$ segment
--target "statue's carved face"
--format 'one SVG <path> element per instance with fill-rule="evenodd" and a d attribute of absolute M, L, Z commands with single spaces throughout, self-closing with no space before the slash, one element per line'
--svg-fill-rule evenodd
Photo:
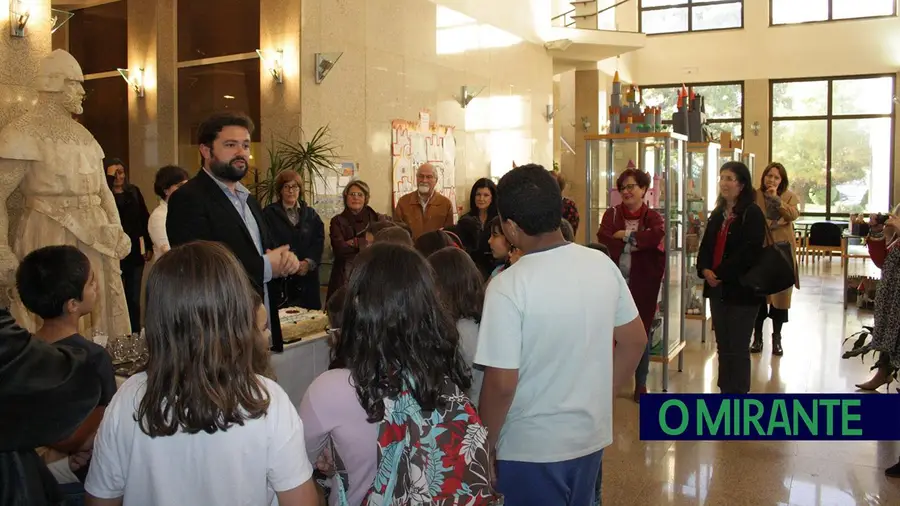
<path fill-rule="evenodd" d="M 85 91 L 81 81 L 70 79 L 66 79 L 62 91 L 62 103 L 68 112 L 78 115 L 83 114 L 83 103 L 85 95 Z"/>

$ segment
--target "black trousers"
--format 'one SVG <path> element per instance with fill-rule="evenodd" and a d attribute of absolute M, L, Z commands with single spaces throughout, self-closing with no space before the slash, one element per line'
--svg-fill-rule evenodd
<path fill-rule="evenodd" d="M 121 264 L 123 286 L 131 327 L 133 333 L 139 333 L 141 329 L 140 315 L 141 311 L 140 304 L 142 277 L 143 279 L 144 264 L 134 265 L 129 265 Z"/>
<path fill-rule="evenodd" d="M 751 364 L 749 348 L 752 333 L 760 305 L 735 305 L 724 303 L 721 297 L 721 291 L 718 287 L 710 292 L 710 306 L 716 339 L 718 358 L 718 380 L 717 384 L 721 392 L 727 394 L 745 394 L 750 391 L 751 375 Z"/>

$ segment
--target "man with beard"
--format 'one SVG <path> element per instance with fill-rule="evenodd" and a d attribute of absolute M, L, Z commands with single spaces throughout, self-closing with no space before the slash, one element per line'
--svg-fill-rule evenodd
<path fill-rule="evenodd" d="M 453 225 L 454 216 L 453 205 L 449 199 L 435 190 L 438 182 L 437 173 L 433 165 L 426 163 L 420 166 L 416 173 L 417 191 L 405 195 L 400 198 L 394 211 L 394 220 L 402 222 L 410 227 L 414 241 L 420 236 L 428 232 L 439 230 L 444 227 Z"/>
<path fill-rule="evenodd" d="M 202 170 L 169 198 L 166 227 L 171 247 L 198 240 L 216 241 L 225 244 L 242 264 L 258 292 L 265 300 L 272 332 L 272 350 L 282 352 L 283 346 L 276 304 L 269 299 L 266 284 L 274 278 L 295 274 L 300 266 L 299 259 L 289 251 L 289 246 L 272 244 L 272 239 L 266 227 L 260 204 L 240 182 L 249 169 L 251 134 L 254 129 L 253 121 L 241 114 L 225 112 L 212 115 L 200 125 L 198 136 L 199 149 L 203 160 Z"/>

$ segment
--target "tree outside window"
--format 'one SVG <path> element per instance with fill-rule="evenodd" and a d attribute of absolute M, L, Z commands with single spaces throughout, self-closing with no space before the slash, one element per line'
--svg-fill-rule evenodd
<path fill-rule="evenodd" d="M 890 204 L 892 155 L 894 75 L 849 77 L 797 81 L 772 81 L 771 161 L 781 162 L 787 168 L 792 190 L 799 196 L 801 213 L 823 216 L 827 219 L 852 213 L 886 211 Z"/>

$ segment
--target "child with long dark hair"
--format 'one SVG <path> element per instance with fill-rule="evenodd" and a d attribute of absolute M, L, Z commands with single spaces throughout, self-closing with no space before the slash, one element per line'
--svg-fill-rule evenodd
<path fill-rule="evenodd" d="M 252 303 L 253 287 L 237 259 L 221 243 L 195 242 L 171 249 L 152 267 L 147 283 L 146 338 L 149 357 L 144 370 L 125 381 L 107 409 L 96 438 L 91 469 L 85 486 L 90 505 L 137 504 L 147 505 L 200 504 L 271 504 L 276 495 L 280 505 L 313 506 L 318 500 L 303 437 L 303 425 L 285 391 L 270 378 L 268 354 L 256 316 L 258 307 Z"/>
<path fill-rule="evenodd" d="M 484 300 L 484 281 L 473 260 L 463 251 L 457 248 L 447 247 L 429 256 L 428 261 L 433 269 L 440 299 L 455 321 L 459 333 L 461 350 L 468 366 L 472 368 L 473 382 L 468 394 L 477 407 L 483 376 L 483 368 L 472 365 L 477 345 L 479 328 Z"/>
<path fill-rule="evenodd" d="M 450 403 L 459 403 L 462 399 L 447 400 L 446 392 L 448 384 L 466 392 L 471 386 L 469 370 L 459 349 L 459 335 L 453 318 L 442 306 L 432 270 L 422 256 L 410 248 L 390 243 L 376 243 L 359 254 L 348 284 L 335 359 L 346 367 L 330 370 L 317 377 L 306 393 L 300 407 L 301 415 L 310 421 L 304 428 L 310 459 L 317 459 L 325 449 L 332 446 L 349 478 L 347 496 L 349 504 L 360 504 L 374 482 L 379 460 L 379 423 L 400 423 L 390 415 L 389 407 L 408 391 L 420 410 L 406 406 L 428 420 L 435 411 L 447 409 Z M 477 493 L 488 485 L 466 482 L 464 476 L 462 485 L 470 486 L 469 494 Z M 332 482 L 332 504 L 336 504 L 338 494 L 333 491 L 342 484 Z M 441 496 L 431 496 L 433 490 L 426 490 L 431 500 L 438 500 Z"/>

